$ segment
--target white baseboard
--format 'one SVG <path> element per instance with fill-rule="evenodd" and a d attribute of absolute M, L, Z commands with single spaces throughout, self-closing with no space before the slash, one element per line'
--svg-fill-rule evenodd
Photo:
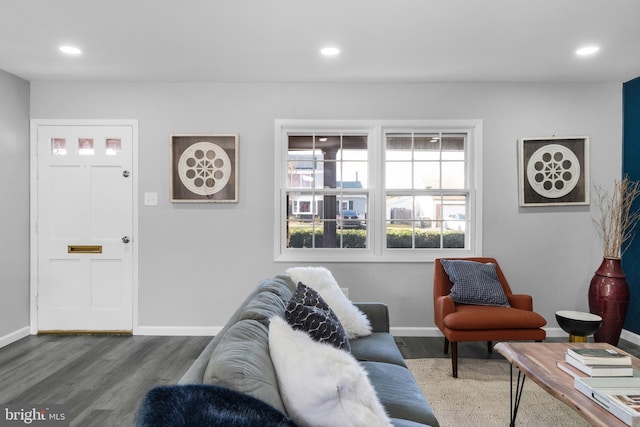
<path fill-rule="evenodd" d="M 183 327 L 161 326 L 138 326 L 133 330 L 134 335 L 163 336 L 214 336 L 222 330 L 222 327 Z"/>
<path fill-rule="evenodd" d="M 1 337 L 0 338 L 0 348 L 1 348 L 21 339 L 31 334 L 30 330 L 30 326 L 26 326 L 24 327 Z"/>
<path fill-rule="evenodd" d="M 640 335 L 637 334 L 627 330 L 622 329 L 621 338 L 631 342 L 632 343 L 636 345 L 640 345 Z"/>
<path fill-rule="evenodd" d="M 418 337 L 442 337 L 443 335 L 437 327 L 391 327 L 390 331 L 393 336 Z M 547 334 L 547 337 L 568 337 L 567 333 L 557 326 L 553 328 L 544 328 Z M 632 334 L 627 331 L 623 331 L 623 338 L 633 342 L 632 340 L 624 336 L 625 333 Z M 638 339 L 637 344 L 640 345 L 640 336 L 633 334 Z"/>
<path fill-rule="evenodd" d="M 554 327 L 552 328 L 544 328 L 547 334 L 547 337 L 552 337 L 556 338 L 561 337 L 567 337 L 568 340 L 568 334 L 563 330 L 559 327 Z"/>
<path fill-rule="evenodd" d="M 390 327 L 390 332 L 393 336 L 406 337 L 439 337 L 443 336 L 439 329 L 435 327 Z"/>
<path fill-rule="evenodd" d="M 182 327 L 160 326 L 140 326 L 134 329 L 134 335 L 165 336 L 214 336 L 222 330 L 221 326 L 203 327 Z M 393 336 L 404 337 L 442 337 L 442 334 L 437 327 L 391 327 L 390 332 Z M 29 335 L 29 326 L 0 338 L 0 348 Z M 621 338 L 640 346 L 640 335 L 634 333 L 626 330 L 622 330 Z M 549 338 L 568 337 L 567 333 L 557 326 L 553 328 L 544 328 Z"/>

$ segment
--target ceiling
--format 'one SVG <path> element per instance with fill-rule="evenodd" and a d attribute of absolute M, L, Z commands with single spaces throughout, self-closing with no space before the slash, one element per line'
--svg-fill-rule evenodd
<path fill-rule="evenodd" d="M 155 82 L 572 82 L 625 82 L 640 75 L 640 0 L 222 0 L 0 0 L 0 68 L 30 81 Z M 575 55 L 575 49 L 587 44 L 598 44 L 601 50 L 592 57 L 582 58 Z M 72 57 L 60 54 L 58 45 L 73 44 L 84 50 L 82 55 Z M 337 57 L 323 57 L 318 51 L 328 45 L 338 46 L 342 51 Z"/>

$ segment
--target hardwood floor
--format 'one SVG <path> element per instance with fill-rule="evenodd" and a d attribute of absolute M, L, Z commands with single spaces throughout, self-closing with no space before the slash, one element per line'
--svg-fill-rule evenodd
<path fill-rule="evenodd" d="M 70 426 L 88 426 L 111 427 L 132 426 L 137 409 L 146 392 L 156 385 L 173 384 L 178 381 L 209 341 L 211 337 L 94 336 L 66 336 L 47 335 L 43 336 L 30 336 L 0 349 L 0 404 L 63 404 L 70 415 Z M 443 338 L 397 337 L 396 342 L 405 358 L 417 358 L 450 357 L 443 353 Z M 497 352 L 489 354 L 485 343 L 460 343 L 459 348 L 459 358 L 502 358 Z M 640 347 L 622 340 L 618 346 L 640 358 Z M 565 341 L 558 338 L 551 338 L 546 341 Z"/>
<path fill-rule="evenodd" d="M 69 413 L 71 426 L 132 426 L 136 411 L 147 390 L 156 385 L 176 383 L 209 341 L 211 337 L 158 337 L 136 336 L 47 336 L 31 336 L 0 349 L 0 403 L 39 404 L 61 404 Z"/>

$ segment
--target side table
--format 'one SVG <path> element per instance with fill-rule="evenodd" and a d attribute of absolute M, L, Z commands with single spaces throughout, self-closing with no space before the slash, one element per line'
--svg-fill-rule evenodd
<path fill-rule="evenodd" d="M 594 334 L 600 327 L 602 323 L 602 319 L 600 316 L 590 313 L 575 311 L 557 311 L 555 314 L 557 322 L 562 329 L 569 334 L 569 342 L 587 342 L 587 337 Z"/>

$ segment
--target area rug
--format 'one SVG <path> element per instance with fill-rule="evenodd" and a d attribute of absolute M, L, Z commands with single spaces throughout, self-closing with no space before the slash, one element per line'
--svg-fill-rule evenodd
<path fill-rule="evenodd" d="M 418 382 L 424 394 L 432 407 L 441 427 L 479 426 L 508 426 L 510 407 L 510 371 L 508 362 L 500 359 L 458 359 L 458 379 L 451 377 L 451 359 L 435 358 L 428 359 L 407 359 L 406 363 Z M 591 425 L 577 413 L 547 393 L 532 381 L 526 379 L 516 422 L 517 427 L 539 427 L 543 426 L 566 427 L 585 427 Z"/>

